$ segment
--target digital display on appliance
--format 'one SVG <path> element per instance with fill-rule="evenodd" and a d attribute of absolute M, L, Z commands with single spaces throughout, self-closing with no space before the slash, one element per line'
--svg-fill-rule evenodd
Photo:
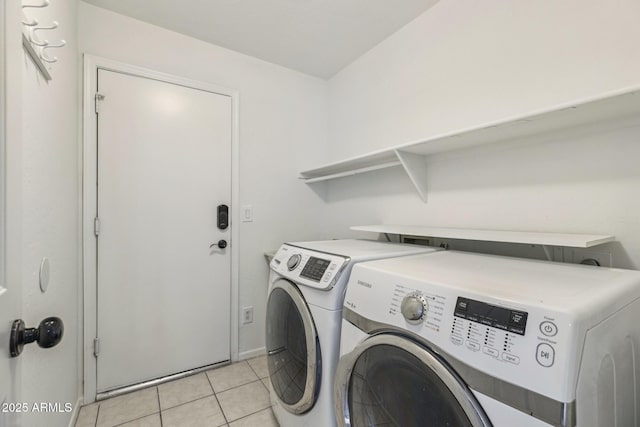
<path fill-rule="evenodd" d="M 462 297 L 458 297 L 454 314 L 455 316 L 484 325 L 493 327 L 517 334 L 521 335 L 525 334 L 526 325 L 528 313 L 516 310 L 513 310 Z"/>
<path fill-rule="evenodd" d="M 302 271 L 301 270 L 300 276 L 316 281 L 320 281 L 330 263 L 329 260 L 322 259 L 314 257 L 310 257 Z"/>

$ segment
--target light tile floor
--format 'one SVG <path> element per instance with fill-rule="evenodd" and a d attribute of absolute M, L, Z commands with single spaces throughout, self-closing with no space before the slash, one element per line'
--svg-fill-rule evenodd
<path fill-rule="evenodd" d="M 200 373 L 184 378 L 84 406 L 80 410 L 75 427 L 82 427 L 203 427 L 207 426 L 250 427 L 279 427 L 272 413 L 267 380 L 268 374 L 266 356 L 261 356 L 256 358 Z"/>

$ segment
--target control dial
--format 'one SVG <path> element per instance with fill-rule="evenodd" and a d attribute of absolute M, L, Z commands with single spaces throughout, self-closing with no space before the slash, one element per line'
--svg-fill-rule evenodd
<path fill-rule="evenodd" d="M 416 292 L 406 295 L 401 304 L 401 310 L 402 314 L 408 323 L 415 325 L 421 324 L 428 310 L 428 304 L 422 295 Z"/>
<path fill-rule="evenodd" d="M 301 260 L 301 255 L 299 254 L 294 254 L 289 258 L 287 262 L 287 266 L 290 271 L 294 270 L 299 264 Z"/>

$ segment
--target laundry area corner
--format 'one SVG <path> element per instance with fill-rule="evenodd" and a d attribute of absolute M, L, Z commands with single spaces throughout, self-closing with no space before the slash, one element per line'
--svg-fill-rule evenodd
<path fill-rule="evenodd" d="M 149 0 L 15 0 L 0 4 L 0 301 L 2 353 L 0 360 L 0 427 L 117 426 L 310 426 L 632 427 L 638 425 L 640 313 L 640 171 L 640 67 L 638 1 L 597 2 L 568 0 L 533 2 L 414 0 L 392 3 L 382 0 L 157 2 Z"/>

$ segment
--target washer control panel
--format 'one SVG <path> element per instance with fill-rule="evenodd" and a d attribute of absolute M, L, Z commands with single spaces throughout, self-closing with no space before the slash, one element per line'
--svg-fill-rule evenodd
<path fill-rule="evenodd" d="M 399 284 L 395 286 L 388 311 L 390 315 L 396 316 L 399 314 L 406 324 L 435 332 L 439 332 L 442 327 L 446 299 L 442 294 L 422 292 L 410 287 Z"/>
<path fill-rule="evenodd" d="M 453 320 L 449 336 L 450 342 L 457 346 L 464 348 L 472 352 L 477 352 L 484 355 L 499 361 L 515 365 L 520 365 L 522 358 L 526 356 L 526 351 L 523 344 L 523 334 L 509 331 L 504 325 L 497 326 L 489 324 L 485 319 L 484 323 L 464 318 L 456 315 Z"/>
<path fill-rule="evenodd" d="M 414 292 L 404 297 L 401 304 L 401 312 L 407 322 L 411 324 L 420 324 L 426 316 L 429 307 L 425 298 L 418 292 Z"/>
<path fill-rule="evenodd" d="M 289 257 L 289 258 L 287 262 L 287 268 L 291 271 L 295 269 L 299 264 L 301 260 L 301 255 L 299 254 L 294 254 Z"/>
<path fill-rule="evenodd" d="M 518 310 L 512 310 L 483 302 L 466 298 L 458 297 L 454 312 L 454 316 L 484 325 L 496 328 L 520 335 L 525 335 L 528 313 Z"/>
<path fill-rule="evenodd" d="M 299 284 L 324 290 L 328 290 L 334 287 L 341 274 L 349 263 L 350 259 L 342 256 L 322 253 L 286 245 L 282 245 L 276 253 L 270 263 L 270 268 L 281 275 Z"/>
<path fill-rule="evenodd" d="M 574 398 L 580 348 L 581 325 L 571 311 L 549 303 L 543 294 L 536 299 L 534 291 L 529 298 L 515 298 L 512 290 L 508 288 L 488 290 L 490 283 L 483 287 L 459 281 L 456 270 L 452 270 L 450 282 L 443 280 L 448 278 L 445 272 L 438 276 L 438 254 L 411 258 L 356 264 L 351 273 L 345 296 L 344 307 L 350 310 L 356 326 L 375 327 L 369 333 L 387 330 L 403 331 L 410 336 L 417 336 L 425 346 L 430 346 L 443 355 L 486 374 L 512 384 L 526 384 L 527 389 L 546 395 L 550 393 L 550 384 L 557 384 L 560 379 L 566 379 L 563 386 L 552 393 L 558 401 L 569 401 Z M 356 316 L 370 321 L 359 324 Z M 429 280 L 432 274 L 437 279 Z"/>
<path fill-rule="evenodd" d="M 311 256 L 306 262 L 304 267 L 300 273 L 300 276 L 317 282 L 321 281 L 331 263 L 331 261 L 327 259 Z"/>
<path fill-rule="evenodd" d="M 529 364 L 534 359 L 539 368 L 552 368 L 556 363 L 556 357 L 558 342 L 555 338 L 558 334 L 559 330 L 554 318 L 546 316 L 527 327 L 530 316 L 528 312 L 522 310 L 503 307 L 472 299 L 458 296 L 453 314 L 454 315 L 449 336 L 449 341 L 456 346 L 508 364 L 516 365 Z"/>

